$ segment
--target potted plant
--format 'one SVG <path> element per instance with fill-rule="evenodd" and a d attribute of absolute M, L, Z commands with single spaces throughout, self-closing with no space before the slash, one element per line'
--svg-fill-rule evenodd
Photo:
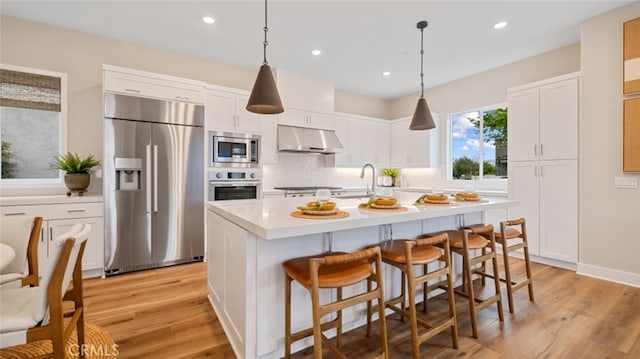
<path fill-rule="evenodd" d="M 383 179 L 383 183 L 385 183 L 385 186 L 395 186 L 399 185 L 398 182 L 400 172 L 399 169 L 395 168 L 384 168 L 382 172 L 383 177 L 387 178 Z"/>
<path fill-rule="evenodd" d="M 64 180 L 67 187 L 70 191 L 83 192 L 87 189 L 90 183 L 90 175 L 89 171 L 94 167 L 100 165 L 100 162 L 91 155 L 85 158 L 80 158 L 77 154 L 67 153 L 67 154 L 58 156 L 52 164 L 51 162 L 51 167 L 65 172 Z"/>

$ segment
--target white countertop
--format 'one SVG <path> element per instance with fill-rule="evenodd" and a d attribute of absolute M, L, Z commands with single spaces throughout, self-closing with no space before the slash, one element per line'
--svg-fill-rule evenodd
<path fill-rule="evenodd" d="M 416 193 L 400 192 L 395 195 L 403 206 L 409 209 L 405 212 L 392 212 L 370 211 L 359 209 L 358 205 L 367 199 L 336 199 L 337 207 L 341 210 L 349 213 L 349 217 L 334 219 L 308 219 L 292 217 L 290 213 L 296 210 L 297 206 L 304 205 L 309 198 L 271 198 L 251 200 L 238 200 L 207 202 L 208 209 L 263 239 L 275 239 L 380 225 L 455 215 L 516 206 L 519 202 L 511 200 L 489 198 L 479 202 L 463 202 L 452 205 L 439 205 L 417 206 L 412 203 L 420 196 Z"/>
<path fill-rule="evenodd" d="M 59 195 L 50 195 L 28 196 L 12 196 L 0 197 L 0 205 L 4 206 L 23 205 L 57 204 L 80 203 L 86 203 L 103 202 L 103 196 L 99 195 L 90 195 L 80 196 L 74 195 L 67 197 L 64 193 Z"/>

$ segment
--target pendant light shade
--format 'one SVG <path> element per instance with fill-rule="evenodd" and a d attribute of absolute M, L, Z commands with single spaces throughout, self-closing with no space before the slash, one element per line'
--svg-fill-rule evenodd
<path fill-rule="evenodd" d="M 265 20 L 263 50 L 263 63 L 260 68 L 249 99 L 246 109 L 251 112 L 261 114 L 278 114 L 284 112 L 284 110 L 277 88 L 274 76 L 271 68 L 268 64 L 266 56 L 266 49 L 268 44 L 267 37 L 268 28 L 267 23 L 267 0 L 265 0 Z"/>
<path fill-rule="evenodd" d="M 410 130 L 426 130 L 435 128 L 436 126 L 425 98 L 421 97 L 418 101 L 410 126 Z"/>
<path fill-rule="evenodd" d="M 428 21 L 421 21 L 417 23 L 417 27 L 421 32 L 421 52 L 420 50 L 421 57 L 421 95 L 418 101 L 409 129 L 412 130 L 427 130 L 435 128 L 436 126 L 425 98 L 424 97 L 424 81 L 423 60 L 424 50 L 423 45 L 424 41 L 423 38 L 424 28 L 428 26 Z"/>
<path fill-rule="evenodd" d="M 270 66 L 264 63 L 260 68 L 250 96 L 246 108 L 250 112 L 262 114 L 278 114 L 283 112 L 284 110 L 276 85 L 272 70 Z"/>

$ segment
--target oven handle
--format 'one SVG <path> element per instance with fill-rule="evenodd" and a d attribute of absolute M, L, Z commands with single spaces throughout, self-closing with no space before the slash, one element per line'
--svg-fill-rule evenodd
<path fill-rule="evenodd" d="M 235 181 L 231 182 L 211 181 L 210 180 L 209 184 L 215 187 L 226 186 L 226 187 L 241 186 L 259 186 L 260 182 L 256 181 L 250 182 L 252 181 L 240 182 Z"/>

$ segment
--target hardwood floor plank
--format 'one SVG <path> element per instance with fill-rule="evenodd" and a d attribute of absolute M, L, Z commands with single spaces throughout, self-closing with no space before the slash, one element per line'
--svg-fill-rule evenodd
<path fill-rule="evenodd" d="M 505 315 L 505 322 L 499 322 L 495 305 L 479 313 L 479 340 L 471 338 L 470 321 L 466 299 L 455 296 L 460 335 L 458 351 L 452 348 L 450 332 L 446 331 L 432 338 L 421 346 L 421 358 L 490 358 L 640 358 L 640 289 L 582 276 L 567 270 L 532 263 L 536 303 L 530 303 L 526 288 L 514 293 L 516 313 L 508 314 L 506 290 L 502 285 Z M 109 331 L 119 346 L 120 358 L 208 358 L 221 359 L 234 358 L 233 351 L 207 298 L 205 262 L 120 275 L 104 279 L 90 279 L 85 281 L 86 320 Z M 411 357 L 410 332 L 408 321 L 401 322 L 395 313 L 387 318 L 390 357 L 402 359 Z M 361 327 L 344 334 L 343 348 L 348 357 L 362 359 L 373 357 L 378 352 L 379 342 L 377 335 L 367 338 L 364 334 L 366 328 Z M 424 315 L 427 320 L 448 312 L 446 298 L 439 296 L 429 300 L 429 313 Z M 293 355 L 297 359 L 313 357 L 313 348 L 308 348 Z M 514 271 L 523 270 L 523 261 L 513 259 L 511 265 Z M 377 321 L 374 325 L 374 334 L 377 329 Z M 326 358 L 333 357 L 326 351 Z"/>

